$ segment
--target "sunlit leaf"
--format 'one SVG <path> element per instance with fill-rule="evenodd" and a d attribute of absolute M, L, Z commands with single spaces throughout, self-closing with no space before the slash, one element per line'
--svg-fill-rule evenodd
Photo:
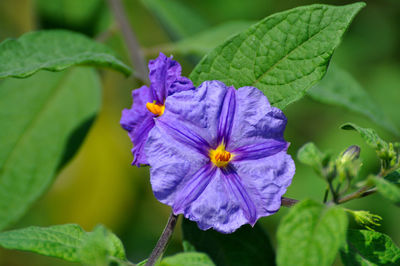
<path fill-rule="evenodd" d="M 392 183 L 385 179 L 381 178 L 374 176 L 376 177 L 370 177 L 369 180 L 374 183 L 380 194 L 394 203 L 399 206 L 400 206 L 400 188 L 396 184 Z"/>
<path fill-rule="evenodd" d="M 296 8 L 270 16 L 252 26 L 247 30 L 220 45 L 203 58 L 190 75 L 193 82 L 197 85 L 206 80 L 220 80 L 228 85 L 232 85 L 238 88 L 244 86 L 254 86 L 262 90 L 273 105 L 282 108 L 304 96 L 307 90 L 323 77 L 325 73 L 334 50 L 338 45 L 345 31 L 354 17 L 365 4 L 361 2 L 344 6 L 314 5 Z"/>

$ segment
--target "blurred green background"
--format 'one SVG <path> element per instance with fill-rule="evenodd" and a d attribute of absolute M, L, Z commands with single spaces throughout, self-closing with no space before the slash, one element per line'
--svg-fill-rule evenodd
<path fill-rule="evenodd" d="M 170 209 L 155 200 L 151 190 L 147 167 L 137 168 L 130 165 L 132 158 L 130 151 L 131 145 L 129 138 L 119 125 L 121 110 L 131 106 L 131 90 L 142 85 L 132 78 L 126 78 L 120 74 L 109 70 L 100 70 L 103 87 L 103 102 L 102 109 L 79 152 L 61 172 L 50 189 L 13 228 L 35 225 L 44 226 L 68 223 L 78 223 L 86 230 L 90 230 L 98 223 L 104 224 L 117 234 L 124 243 L 130 261 L 138 262 L 146 258 L 154 246 L 166 222 Z M 226 21 L 257 21 L 273 13 L 302 5 L 310 4 L 316 1 L 243 0 L 125 0 L 124 4 L 128 17 L 148 60 L 156 56 L 156 52 L 164 50 L 181 63 L 187 76 L 201 57 L 197 55 L 179 54 L 167 49 L 168 43 L 190 36 Z M 333 57 L 333 62 L 350 72 L 363 86 L 400 129 L 400 114 L 398 105 L 400 96 L 400 1 L 394 0 L 367 1 L 367 6 L 356 18 Z M 125 61 L 129 63 L 129 55 L 105 0 L 0 0 L 0 40 L 11 37 L 18 37 L 25 32 L 46 28 L 65 28 L 78 31 L 105 43 L 117 51 Z M 373 150 L 367 147 L 356 133 L 340 130 L 338 126 L 347 121 L 355 122 L 365 127 L 374 127 L 386 140 L 399 140 L 399 138 L 373 124 L 367 119 L 338 107 L 323 105 L 306 98 L 291 105 L 285 110 L 288 120 L 286 138 L 291 144 L 289 151 L 294 157 L 299 147 L 311 140 L 323 150 L 329 150 L 335 155 L 354 143 L 362 147 L 363 169 L 361 174 L 377 170 L 379 166 Z M 382 226 L 377 229 L 391 236 L 396 243 L 400 245 L 400 211 L 379 195 L 374 195 L 367 198 L 354 201 L 347 205 L 354 209 L 366 209 L 383 217 Z M 296 161 L 296 174 L 286 196 L 298 199 L 311 198 L 322 201 L 325 184 L 312 170 Z M 0 249 L 0 265 L 73 265 L 62 261 L 28 253 Z M 272 240 L 276 245 L 275 233 L 278 223 L 288 210 L 284 208 L 271 217 L 262 218 L 259 222 L 269 233 Z M 182 249 L 180 244 L 181 234 L 179 225 L 166 254 L 174 253 Z M 339 5 L 354 1 L 321 1 L 325 3 Z M 181 9 L 190 11 L 194 15 L 185 18 Z M 167 25 L 171 18 L 174 23 Z M 351 227 L 358 227 L 352 222 Z"/>

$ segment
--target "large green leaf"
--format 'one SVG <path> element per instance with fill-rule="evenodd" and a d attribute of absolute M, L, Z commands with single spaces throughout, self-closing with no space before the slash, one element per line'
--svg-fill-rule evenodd
<path fill-rule="evenodd" d="M 332 265 L 337 253 L 345 240 L 348 221 L 345 211 L 339 207 L 327 207 L 320 203 L 310 200 L 307 200 L 295 205 L 280 223 L 277 234 L 278 245 L 277 258 L 277 262 L 279 266 L 317 266 Z"/>
<path fill-rule="evenodd" d="M 180 253 L 173 256 L 167 257 L 162 260 L 157 266 L 213 266 L 215 265 L 212 261 L 206 254 L 197 252 L 186 252 L 184 253 Z"/>
<path fill-rule="evenodd" d="M 347 237 L 347 245 L 343 249 L 340 255 L 345 266 L 366 266 L 381 265 L 391 266 L 400 265 L 400 250 L 387 235 L 378 232 L 366 230 L 349 230 Z"/>
<path fill-rule="evenodd" d="M 52 181 L 57 172 L 75 152 L 81 143 L 100 107 L 101 99 L 101 88 L 98 74 L 91 68 L 76 68 L 63 72 L 56 73 L 43 71 L 27 79 L 8 79 L 0 82 L 0 222 L 0 230 L 17 220 L 27 209 L 46 189 Z"/>
<path fill-rule="evenodd" d="M 182 224 L 183 234 L 183 238 L 195 247 L 196 251 L 207 253 L 216 264 L 220 266 L 226 265 L 233 266 L 262 265 L 275 265 L 275 255 L 268 237 L 262 228 L 256 224 L 253 229 L 248 225 L 243 226 L 231 234 L 222 234 L 216 231 L 212 230 L 203 231 L 198 228 L 197 224 L 186 219 L 184 219 Z"/>
<path fill-rule="evenodd" d="M 399 131 L 390 119 L 389 120 L 382 110 L 358 82 L 348 73 L 335 65 L 331 65 L 322 81 L 308 91 L 308 95 L 315 100 L 327 104 L 343 107 L 349 110 L 363 115 L 367 117 L 377 124 L 395 134 L 399 135 Z"/>
<path fill-rule="evenodd" d="M 176 39 L 180 39 L 184 37 L 187 37 L 206 29 L 208 26 L 208 22 L 201 17 L 196 13 L 186 6 L 177 1 L 171 0 L 141 0 L 142 3 L 159 19 L 161 23 L 166 29 L 170 35 Z"/>
<path fill-rule="evenodd" d="M 334 49 L 338 46 L 343 34 L 356 14 L 365 4 L 361 2 L 344 6 L 315 5 L 300 7 L 272 15 L 252 26 L 246 31 L 232 38 L 216 48 L 202 59 L 190 75 L 193 82 L 197 85 L 206 80 L 220 80 L 228 85 L 232 85 L 238 88 L 244 86 L 254 86 L 262 90 L 273 105 L 282 108 L 302 97 L 310 87 L 323 77 L 325 73 Z"/>
<path fill-rule="evenodd" d="M 71 224 L 59 225 L 45 228 L 36 226 L 0 233 L 0 246 L 9 249 L 34 252 L 43 255 L 54 257 L 73 262 L 80 262 L 89 265 L 108 265 L 108 261 L 125 261 L 126 259 L 124 248 L 120 240 L 108 230 L 102 226 L 97 226 L 93 232 L 85 232 L 79 225 Z"/>
<path fill-rule="evenodd" d="M 127 75 L 131 72 L 130 68 L 117 58 L 113 52 L 104 45 L 94 41 L 81 34 L 63 30 L 48 30 L 46 31 L 31 32 L 23 35 L 18 40 L 10 39 L 6 40 L 0 44 L 0 78 L 13 77 L 17 77 L 22 78 L 30 76 L 40 70 L 60 71 L 74 65 L 87 65 L 103 67 L 109 67 L 122 72 Z"/>

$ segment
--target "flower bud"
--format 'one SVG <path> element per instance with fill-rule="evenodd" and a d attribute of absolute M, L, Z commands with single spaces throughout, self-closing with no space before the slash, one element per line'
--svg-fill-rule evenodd
<path fill-rule="evenodd" d="M 360 210 L 361 211 L 354 211 L 352 210 L 350 211 L 354 217 L 356 222 L 360 225 L 368 229 L 369 230 L 373 231 L 375 230 L 371 228 L 375 226 L 380 226 L 380 223 L 379 223 L 382 219 L 379 215 L 373 214 L 368 211 L 364 211 Z"/>
<path fill-rule="evenodd" d="M 352 145 L 345 150 L 342 155 L 341 160 L 343 163 L 349 161 L 353 161 L 359 158 L 361 149 L 360 148 L 360 147 L 356 145 Z"/>

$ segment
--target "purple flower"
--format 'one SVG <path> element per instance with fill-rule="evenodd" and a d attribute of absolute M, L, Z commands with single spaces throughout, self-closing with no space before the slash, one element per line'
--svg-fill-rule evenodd
<path fill-rule="evenodd" d="M 144 145 L 150 131 L 154 126 L 154 120 L 162 115 L 165 108 L 164 104 L 167 97 L 177 92 L 194 89 L 192 82 L 187 78 L 181 76 L 181 65 L 177 62 L 161 53 L 158 58 L 150 61 L 148 66 L 150 71 L 149 76 L 151 84 L 150 87 L 144 86 L 132 92 L 133 102 L 131 109 L 123 109 L 120 124 L 128 133 L 134 146 L 132 150 L 134 157 L 133 164 L 137 166 L 141 164 L 148 164 L 144 151 Z"/>
<path fill-rule="evenodd" d="M 271 106 L 262 92 L 253 87 L 243 87 L 236 90 L 218 81 L 205 81 L 198 89 L 175 94 L 166 100 L 166 109 L 164 115 L 157 120 L 145 146 L 145 151 L 151 167 L 151 184 L 156 198 L 163 203 L 172 206 L 174 214 L 183 214 L 187 218 L 197 222 L 199 227 L 204 230 L 212 228 L 223 233 L 231 233 L 242 225 L 248 223 L 254 225 L 259 218 L 277 212 L 281 204 L 281 198 L 290 184 L 295 171 L 294 163 L 290 155 L 286 153 L 289 143 L 285 142 L 283 135 L 287 120 L 281 110 Z"/>

